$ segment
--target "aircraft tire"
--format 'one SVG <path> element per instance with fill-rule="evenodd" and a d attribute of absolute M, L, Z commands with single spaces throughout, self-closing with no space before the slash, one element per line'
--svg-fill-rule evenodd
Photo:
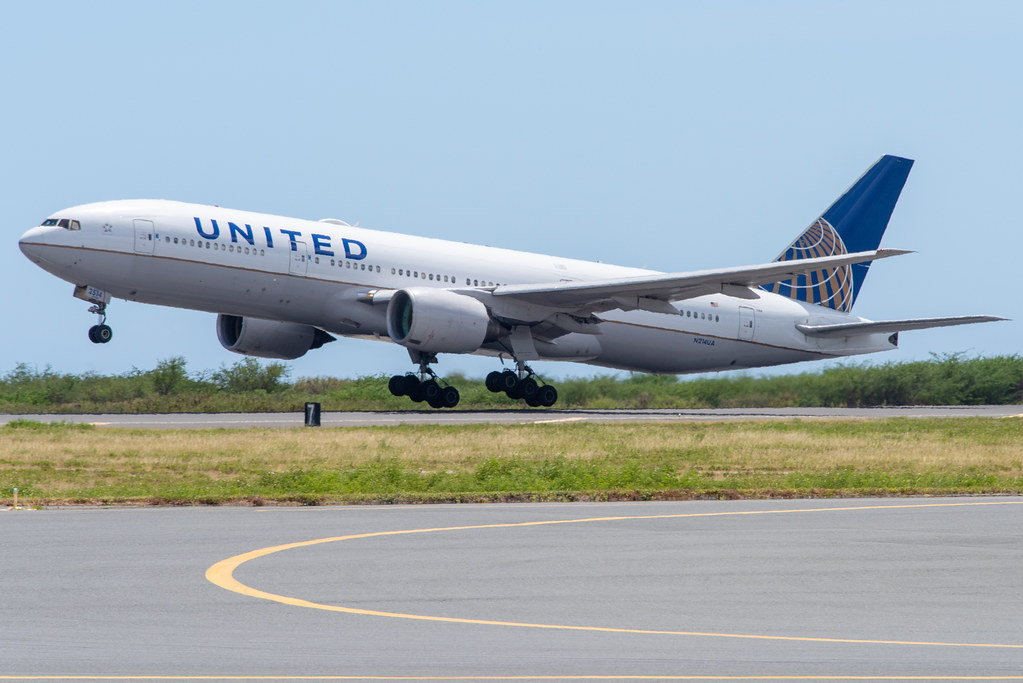
<path fill-rule="evenodd" d="M 108 343 L 112 338 L 112 330 L 108 325 L 102 324 L 91 327 L 89 331 L 89 338 L 93 343 L 102 344 Z"/>
<path fill-rule="evenodd" d="M 550 407 L 557 403 L 558 393 L 555 387 L 551 385 L 545 385 L 538 388 L 537 397 L 540 406 Z"/>
<path fill-rule="evenodd" d="M 525 399 L 527 403 L 536 398 L 539 387 L 536 382 L 532 377 L 527 377 L 519 382 L 518 391 L 520 398 Z"/>
<path fill-rule="evenodd" d="M 497 393 L 503 390 L 501 385 L 502 379 L 502 372 L 498 371 L 492 371 L 486 376 L 485 383 L 487 389 L 493 393 Z"/>
<path fill-rule="evenodd" d="M 519 382 L 516 373 L 510 370 L 506 370 L 500 373 L 500 378 L 499 391 L 511 392 L 516 390 Z M 511 397 L 510 392 L 508 397 Z"/>
<path fill-rule="evenodd" d="M 402 396 L 408 393 L 407 387 L 408 383 L 406 379 L 407 375 L 393 375 L 388 382 L 388 389 L 393 396 Z"/>
<path fill-rule="evenodd" d="M 454 387 L 449 386 L 442 389 L 440 396 L 442 405 L 442 407 L 453 408 L 458 404 L 460 397 L 458 390 Z"/>
<path fill-rule="evenodd" d="M 431 379 L 422 383 L 423 396 L 427 402 L 431 404 L 439 398 L 441 394 L 441 388 L 435 380 Z"/>
<path fill-rule="evenodd" d="M 410 377 L 406 382 L 406 393 L 413 402 L 422 402 L 426 397 L 422 382 L 417 377 Z"/>

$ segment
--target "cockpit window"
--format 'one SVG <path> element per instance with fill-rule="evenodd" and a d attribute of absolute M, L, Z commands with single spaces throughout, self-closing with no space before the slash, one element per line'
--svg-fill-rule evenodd
<path fill-rule="evenodd" d="M 80 230 L 81 228 L 79 220 L 67 219 L 63 219 L 47 218 L 40 224 L 43 226 L 57 226 L 69 230 Z"/>

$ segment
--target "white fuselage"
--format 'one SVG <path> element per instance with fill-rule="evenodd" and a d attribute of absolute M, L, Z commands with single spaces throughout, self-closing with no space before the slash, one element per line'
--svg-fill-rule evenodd
<path fill-rule="evenodd" d="M 309 325 L 339 335 L 389 340 L 384 306 L 371 303 L 368 293 L 414 287 L 487 291 L 498 285 L 584 281 L 647 275 L 652 271 L 352 227 L 337 221 L 310 221 L 210 206 L 159 200 L 127 200 L 88 204 L 56 213 L 79 221 L 78 231 L 50 225 L 31 229 L 21 240 L 22 250 L 44 269 L 76 285 L 90 285 L 127 300 L 247 317 Z M 620 369 L 672 374 L 764 366 L 894 349 L 887 333 L 848 337 L 807 337 L 795 324 L 855 321 L 863 319 L 759 290 L 754 299 L 715 294 L 671 303 L 682 315 L 640 310 L 603 312 L 597 336 L 569 334 L 563 343 L 538 346 L 541 359 L 571 360 Z M 498 354 L 507 350 L 501 344 L 487 343 L 475 353 Z M 596 339 L 598 344 L 573 343 L 572 337 Z"/>

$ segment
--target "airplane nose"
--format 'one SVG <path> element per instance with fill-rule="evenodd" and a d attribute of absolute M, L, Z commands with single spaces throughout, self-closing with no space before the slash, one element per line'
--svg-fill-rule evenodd
<path fill-rule="evenodd" d="M 31 260 L 38 263 L 41 259 L 42 250 L 48 241 L 47 237 L 51 231 L 51 228 L 44 226 L 36 226 L 26 232 L 19 240 L 19 247 L 23 254 Z"/>

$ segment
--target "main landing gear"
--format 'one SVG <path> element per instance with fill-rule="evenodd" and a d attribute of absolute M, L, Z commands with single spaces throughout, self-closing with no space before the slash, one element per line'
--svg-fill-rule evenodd
<path fill-rule="evenodd" d="M 547 384 L 538 384 L 534 378 L 535 373 L 527 366 L 519 361 L 517 372 L 512 370 L 494 371 L 488 374 L 486 378 L 486 386 L 489 391 L 496 393 L 503 392 L 511 399 L 521 399 L 528 405 L 532 407 L 551 407 L 557 402 L 558 394 L 554 386 Z"/>
<path fill-rule="evenodd" d="M 428 365 L 436 361 L 436 355 L 423 353 L 410 350 L 410 356 L 419 366 L 418 372 L 392 376 L 388 383 L 389 392 L 395 396 L 408 396 L 414 403 L 425 402 L 433 408 L 454 408 L 458 403 L 460 398 L 458 390 L 438 377 Z M 509 370 L 490 372 L 486 378 L 486 388 L 495 393 L 503 392 L 511 399 L 522 400 L 531 407 L 551 407 L 557 402 L 558 393 L 554 386 L 544 383 L 538 383 L 534 371 L 522 362 L 517 361 L 517 371 Z"/>
<path fill-rule="evenodd" d="M 392 376 L 388 383 L 389 392 L 395 396 L 408 396 L 412 401 L 417 403 L 425 401 L 433 408 L 453 408 L 458 404 L 460 397 L 458 390 L 454 387 L 442 382 L 429 366 L 430 362 L 435 362 L 437 357 L 433 354 L 421 354 L 416 351 L 413 355 L 413 361 L 419 363 L 419 372 Z"/>

